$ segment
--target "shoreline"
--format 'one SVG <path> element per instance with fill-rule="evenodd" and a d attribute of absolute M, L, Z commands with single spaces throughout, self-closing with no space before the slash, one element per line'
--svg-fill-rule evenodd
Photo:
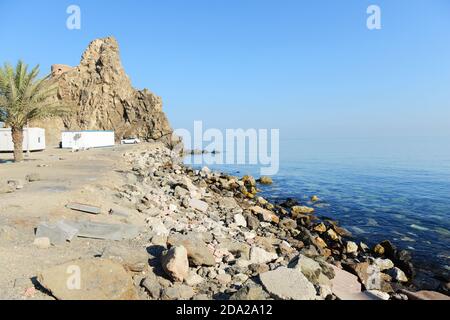
<path fill-rule="evenodd" d="M 404 299 L 403 290 L 419 290 L 410 280 L 416 276 L 409 252 L 397 249 L 391 242 L 386 241 L 379 245 L 373 250 L 362 243 L 357 244 L 352 241 L 351 234 L 343 228 L 339 227 L 335 221 L 329 220 L 320 221 L 314 214 L 311 208 L 302 205 L 289 200 L 283 204 L 274 204 L 261 197 L 257 196 L 257 183 L 253 177 L 246 176 L 239 178 L 220 172 L 212 172 L 206 167 L 201 170 L 195 170 L 191 166 L 184 166 L 186 175 L 192 178 L 194 182 L 204 186 L 208 192 L 214 193 L 219 197 L 232 197 L 243 211 L 248 223 L 256 215 L 262 224 L 270 224 L 263 226 L 262 235 L 272 228 L 271 234 L 294 249 L 301 257 L 303 252 L 308 257 L 324 257 L 340 266 L 345 270 L 357 275 L 364 286 L 373 290 L 391 294 L 391 298 Z M 378 264 L 379 269 L 374 272 L 380 284 L 371 287 L 366 278 L 375 276 L 366 269 Z M 386 270 L 394 270 L 390 276 Z M 261 235 L 256 226 L 256 235 Z M 406 276 L 409 281 L 402 283 Z M 403 270 L 396 268 L 400 265 Z M 294 210 L 296 217 L 292 217 Z M 379 296 L 388 297 L 380 293 Z"/>
<path fill-rule="evenodd" d="M 86 270 L 105 288 L 113 281 L 114 285 L 127 288 L 126 294 L 119 297 L 110 292 L 113 298 L 155 300 L 261 300 L 274 299 L 297 300 L 341 300 L 407 299 L 426 298 L 423 292 L 415 294 L 416 288 L 402 282 L 405 275 L 395 268 L 399 266 L 409 279 L 409 258 L 405 252 L 393 250 L 389 243 L 382 244 L 385 254 L 378 257 L 372 254 L 370 248 L 346 238 L 348 232 L 331 221 L 319 221 L 309 207 L 291 201 L 282 205 L 273 204 L 256 194 L 258 183 L 251 177 L 234 177 L 207 169 L 195 170 L 173 160 L 170 150 L 160 143 L 147 143 L 141 145 L 66 153 L 58 151 L 56 156 L 47 153 L 42 159 L 21 164 L 8 164 L 5 168 L 20 168 L 24 173 L 37 166 L 43 180 L 26 184 L 23 190 L 34 195 L 33 188 L 45 192 L 39 197 L 49 199 L 51 217 L 36 213 L 28 223 L 33 228 L 17 229 L 18 240 L 0 239 L 0 245 L 11 251 L 12 258 L 24 249 L 27 256 L 40 256 L 32 263 L 17 257 L 24 270 L 20 271 L 37 280 L 45 291 L 34 285 L 38 299 L 72 299 L 74 292 L 58 291 L 53 280 L 66 275 L 59 273 L 63 265 L 75 264 Z M 139 229 L 139 234 L 129 239 L 102 240 L 77 236 L 69 242 L 40 248 L 30 248 L 35 229 L 42 221 L 57 222 L 62 220 L 67 222 L 86 221 L 117 224 Z M 76 200 L 103 208 L 101 214 L 91 215 L 72 211 L 65 207 L 67 203 Z M 22 215 L 20 210 L 9 213 L 9 207 L 17 204 L 12 193 L 2 214 L 10 231 L 19 227 L 10 223 Z M 107 277 L 102 277 L 100 265 L 117 263 L 126 270 Z M 82 180 L 70 182 L 69 176 L 76 174 Z M 293 278 L 298 284 L 294 289 L 287 280 Z M 94 294 L 98 288 L 89 288 L 89 294 Z M 7 267 L 18 269 L 11 261 Z M 17 196 L 21 197 L 22 189 L 17 189 Z M 11 260 L 7 254 L 4 261 Z M 447 297 L 438 295 L 438 300 Z M 83 298 L 83 290 L 78 297 Z"/>

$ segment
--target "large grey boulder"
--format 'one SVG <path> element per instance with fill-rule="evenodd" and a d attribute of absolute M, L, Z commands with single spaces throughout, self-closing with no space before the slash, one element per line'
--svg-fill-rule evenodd
<path fill-rule="evenodd" d="M 260 274 L 260 279 L 265 289 L 274 297 L 278 299 L 289 300 L 316 300 L 316 290 L 314 287 L 303 274 L 302 272 L 296 269 L 292 269 L 281 267 L 275 270 Z"/>
<path fill-rule="evenodd" d="M 38 280 L 41 285 L 52 293 L 53 296 L 60 300 L 132 300 L 137 299 L 137 294 L 131 276 L 126 271 L 122 265 L 107 259 L 100 259 L 84 259 L 73 261 L 47 269 L 42 272 L 38 275 Z"/>

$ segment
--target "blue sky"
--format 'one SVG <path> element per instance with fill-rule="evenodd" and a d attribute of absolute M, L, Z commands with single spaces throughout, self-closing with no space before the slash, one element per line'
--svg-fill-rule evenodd
<path fill-rule="evenodd" d="M 204 120 L 204 127 L 227 128 L 280 128 L 282 138 L 345 137 L 450 136 L 450 0 L 371 0 L 309 0 L 214 0 L 102 1 L 0 0 L 0 62 L 9 61 L 14 63 L 20 58 L 32 65 L 40 63 L 43 72 L 48 72 L 52 63 L 77 65 L 84 50 L 92 39 L 113 35 L 119 41 L 124 66 L 136 88 L 146 87 L 164 98 L 164 107 L 174 128 L 191 128 L 194 120 Z M 380 5 L 382 12 L 382 30 L 369 31 L 366 27 L 366 9 L 371 4 Z M 66 9 L 71 3 L 81 7 L 81 30 L 67 30 L 66 25 Z"/>

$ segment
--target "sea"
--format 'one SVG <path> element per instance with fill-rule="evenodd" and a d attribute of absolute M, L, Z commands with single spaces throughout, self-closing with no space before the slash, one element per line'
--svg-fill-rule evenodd
<path fill-rule="evenodd" d="M 320 217 L 327 217 L 338 221 L 340 225 L 351 231 L 356 241 L 361 241 L 372 246 L 384 240 L 390 240 L 400 249 L 410 250 L 418 273 L 415 284 L 432 289 L 440 281 L 449 281 L 450 269 L 450 137 L 405 137 L 400 138 L 342 138 L 284 139 L 279 142 L 279 169 L 277 174 L 272 176 L 273 184 L 268 186 L 260 186 L 261 191 L 260 195 L 271 201 L 278 202 L 291 198 L 307 205 L 311 196 L 316 195 L 321 199 L 316 208 L 316 214 Z M 211 164 L 209 160 L 198 159 L 201 155 L 187 157 L 186 163 L 196 168 L 200 168 L 207 164 L 210 169 L 227 173 L 236 176 L 251 175 L 258 179 L 261 173 L 259 164 Z"/>

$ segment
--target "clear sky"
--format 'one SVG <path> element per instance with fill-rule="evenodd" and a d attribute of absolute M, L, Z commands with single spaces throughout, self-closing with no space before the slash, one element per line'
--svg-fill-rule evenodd
<path fill-rule="evenodd" d="M 20 58 L 32 65 L 40 63 L 43 72 L 48 72 L 51 64 L 58 63 L 77 65 L 84 50 L 92 39 L 113 35 L 119 42 L 124 66 L 136 88 L 146 87 L 164 98 L 164 107 L 174 128 L 191 128 L 194 120 L 203 120 L 206 127 L 227 128 L 280 128 L 282 138 L 409 136 L 450 136 L 450 1 L 446 0 L 304 0 L 224 0 L 80 1 L 42 0 L 38 1 L 0 0 L 0 62 L 7 61 L 14 63 Z M 380 5 L 382 12 L 382 30 L 368 30 L 366 26 L 367 8 L 371 4 Z M 81 9 L 81 30 L 66 29 L 67 7 L 76 3 Z"/>

